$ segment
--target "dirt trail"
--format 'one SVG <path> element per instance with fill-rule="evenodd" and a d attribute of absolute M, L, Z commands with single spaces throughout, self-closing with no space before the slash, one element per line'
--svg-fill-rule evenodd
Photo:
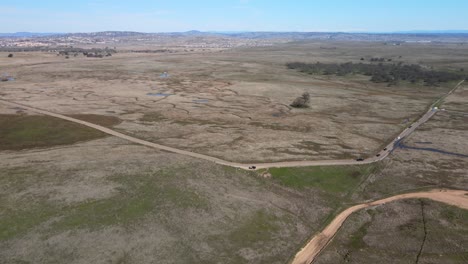
<path fill-rule="evenodd" d="M 450 190 L 438 189 L 433 191 L 402 194 L 371 202 L 353 206 L 340 213 L 324 230 L 313 237 L 308 244 L 297 253 L 294 259 L 291 263 L 294 264 L 308 264 L 312 263 L 321 251 L 325 248 L 335 235 L 346 219 L 355 211 L 372 206 L 380 205 L 398 200 L 416 198 L 425 198 L 455 206 L 468 210 L 468 191 L 458 190 Z"/>
<path fill-rule="evenodd" d="M 404 130 L 394 139 L 388 144 L 386 148 L 370 158 L 362 161 L 352 160 L 354 159 L 344 160 L 327 160 L 305 161 L 276 162 L 270 163 L 265 163 L 247 164 L 232 162 L 202 154 L 166 146 L 140 139 L 121 133 L 105 127 L 71 117 L 18 103 L 0 99 L 1 102 L 12 107 L 18 107 L 41 114 L 63 119 L 93 128 L 105 133 L 139 144 L 154 148 L 192 157 L 214 162 L 219 164 L 248 170 L 250 166 L 256 166 L 256 169 L 268 168 L 317 166 L 336 165 L 348 165 L 367 164 L 377 162 L 387 157 L 393 150 L 396 144 L 405 137 L 409 135 L 418 127 L 429 120 L 438 110 L 431 108 L 418 120 Z M 436 101 L 433 105 L 439 102 L 455 91 L 464 81 L 461 81 L 450 91 Z"/>
<path fill-rule="evenodd" d="M 313 166 L 336 165 L 346 165 L 367 164 L 379 161 L 387 157 L 394 148 L 395 143 L 402 138 L 410 134 L 419 126 L 431 118 L 437 112 L 431 109 L 409 128 L 406 129 L 386 147 L 386 150 L 379 151 L 379 156 L 374 156 L 363 161 L 357 161 L 352 159 L 346 160 L 327 160 L 305 161 L 294 161 L 282 162 L 247 164 L 232 162 L 202 154 L 166 146 L 140 139 L 121 133 L 105 127 L 81 120 L 60 114 L 37 108 L 14 102 L 12 102 L 0 99 L 1 102 L 12 107 L 17 107 L 37 113 L 54 117 L 77 123 L 83 125 L 93 128 L 110 135 L 114 136 L 139 144 L 158 149 L 206 160 L 214 162 L 218 164 L 245 169 L 249 169 L 250 166 L 255 165 L 257 169 L 277 167 L 296 167 Z"/>

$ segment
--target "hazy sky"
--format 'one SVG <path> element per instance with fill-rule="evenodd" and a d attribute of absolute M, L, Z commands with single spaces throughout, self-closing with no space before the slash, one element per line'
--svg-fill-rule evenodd
<path fill-rule="evenodd" d="M 33 32 L 91 32 L 108 30 L 154 32 L 188 31 L 193 29 L 205 31 L 361 31 L 380 32 L 412 30 L 438 30 L 457 29 L 468 30 L 468 0 L 282 0 L 200 0 L 196 1 L 182 0 L 151 1 L 147 0 L 59 0 L 0 0 L 0 32 L 28 31 Z"/>

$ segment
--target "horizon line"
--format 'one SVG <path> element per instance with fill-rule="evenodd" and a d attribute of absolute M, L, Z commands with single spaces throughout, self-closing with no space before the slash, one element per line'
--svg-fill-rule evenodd
<path fill-rule="evenodd" d="M 231 34 L 242 33 L 337 33 L 360 34 L 425 34 L 429 33 L 440 34 L 445 34 L 468 33 L 468 29 L 449 29 L 445 30 L 410 30 L 388 31 L 351 31 L 341 30 L 332 31 L 310 30 L 311 31 L 293 30 L 290 31 L 286 30 L 273 31 L 267 30 L 209 30 L 205 31 L 197 30 L 175 31 L 161 31 L 157 32 L 124 30 L 110 30 L 88 31 L 81 31 L 59 32 L 35 31 L 27 31 L 5 32 L 0 32 L 0 34 L 16 34 L 20 33 L 37 34 L 89 34 L 93 33 L 116 32 L 124 32 L 137 33 L 150 34 L 173 33 L 188 33 L 192 32 L 205 33 Z"/>

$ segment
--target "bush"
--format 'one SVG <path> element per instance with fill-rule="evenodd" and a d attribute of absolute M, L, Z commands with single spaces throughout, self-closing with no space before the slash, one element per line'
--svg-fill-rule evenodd
<path fill-rule="evenodd" d="M 8 57 L 8 58 L 12 58 L 14 55 L 13 54 L 9 54 Z"/>
<path fill-rule="evenodd" d="M 308 108 L 309 106 L 310 98 L 310 94 L 306 92 L 299 97 L 295 99 L 291 105 L 292 107 L 299 108 Z"/>

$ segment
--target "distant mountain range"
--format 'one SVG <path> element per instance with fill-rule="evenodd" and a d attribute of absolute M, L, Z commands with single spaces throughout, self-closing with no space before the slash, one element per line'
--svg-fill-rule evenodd
<path fill-rule="evenodd" d="M 126 31 L 106 31 L 100 32 L 78 33 L 46 33 L 26 32 L 4 33 L 0 33 L 0 37 L 8 37 L 29 38 L 33 37 L 58 36 L 68 35 L 69 36 L 87 36 L 94 37 L 98 36 L 109 37 L 122 37 L 127 36 L 150 35 L 182 35 L 186 36 L 209 35 L 220 35 L 241 37 L 242 36 L 247 37 L 283 36 L 287 35 L 304 36 L 310 35 L 341 34 L 347 34 L 351 35 L 360 34 L 388 35 L 397 34 L 420 34 L 424 35 L 431 34 L 468 34 L 468 30 L 412 30 L 406 31 L 384 32 L 286 32 L 288 31 L 280 32 L 252 31 L 210 31 L 206 32 L 195 30 L 183 32 L 150 33 Z"/>
<path fill-rule="evenodd" d="M 14 37 L 23 38 L 36 37 L 40 37 L 54 35 L 59 35 L 62 33 L 41 33 L 23 32 L 17 32 L 13 33 L 0 33 L 0 37 Z"/>
<path fill-rule="evenodd" d="M 348 32 L 246 32 L 205 32 L 194 30 L 184 32 L 149 33 L 126 31 L 110 31 L 86 33 L 34 33 L 28 32 L 6 33 L 0 33 L 0 38 L 66 38 L 71 37 L 95 39 L 105 39 L 109 38 L 116 39 L 158 38 L 183 37 L 210 37 L 233 38 L 260 40 L 285 39 L 291 41 L 314 40 L 360 41 L 406 42 L 468 42 L 468 30 L 441 30 L 437 31 L 431 30 L 421 30 L 394 32 L 390 33 L 380 32 L 369 33 L 363 32 L 356 32 L 352 33 Z"/>
<path fill-rule="evenodd" d="M 468 30 L 412 30 L 410 31 L 399 31 L 393 33 L 402 34 L 468 34 Z"/>

